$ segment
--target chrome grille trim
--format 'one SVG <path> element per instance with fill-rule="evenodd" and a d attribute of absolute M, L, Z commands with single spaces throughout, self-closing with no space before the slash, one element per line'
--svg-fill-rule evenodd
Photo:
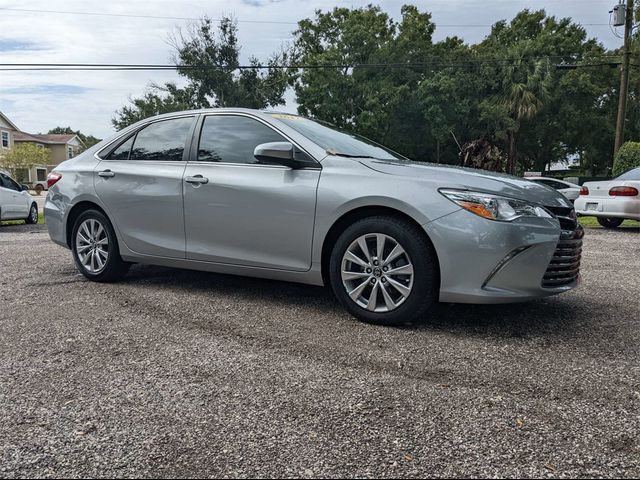
<path fill-rule="evenodd" d="M 543 278 L 542 283 L 542 288 L 557 288 L 574 283 L 578 279 L 580 267 L 582 247 L 584 232 L 583 228 L 575 222 L 574 228 L 568 229 L 564 228 L 562 219 L 558 217 L 563 228 L 555 251 Z M 571 214 L 565 217 L 565 225 L 572 218 Z"/>

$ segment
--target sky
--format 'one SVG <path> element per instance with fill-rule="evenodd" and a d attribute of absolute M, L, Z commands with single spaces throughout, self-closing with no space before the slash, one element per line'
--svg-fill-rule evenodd
<path fill-rule="evenodd" d="M 291 40 L 298 20 L 312 17 L 316 9 L 329 10 L 336 6 L 356 8 L 373 2 L 398 20 L 402 4 L 412 3 L 431 13 L 436 24 L 435 41 L 455 34 L 469 43 L 476 43 L 489 33 L 491 24 L 503 19 L 509 20 L 521 9 L 545 9 L 549 15 L 568 17 L 584 25 L 590 37 L 595 37 L 608 48 L 618 48 L 622 41 L 611 32 L 608 12 L 617 0 L 378 0 L 340 2 L 336 0 L 196 0 L 185 1 L 151 0 L 146 1 L 96 0 L 20 1 L 0 0 L 0 63 L 112 63 L 123 64 L 170 63 L 172 49 L 168 42 L 169 35 L 190 22 L 187 18 L 234 16 L 238 21 L 242 61 L 252 55 L 262 60 Z M 101 138 L 112 134 L 111 118 L 130 98 L 143 95 L 150 82 L 180 81 L 174 72 L 125 71 L 115 72 L 0 72 L 0 110 L 22 130 L 31 133 L 45 132 L 57 126 L 69 127 Z M 294 94 L 288 92 L 287 105 L 278 109 L 295 112 Z M 104 14 L 174 17 L 170 19 L 109 16 Z M 103 15 L 74 14 L 69 12 L 99 13 Z M 50 12 L 19 11 L 26 9 Z M 257 21 L 266 21 L 275 23 L 253 23 Z"/>

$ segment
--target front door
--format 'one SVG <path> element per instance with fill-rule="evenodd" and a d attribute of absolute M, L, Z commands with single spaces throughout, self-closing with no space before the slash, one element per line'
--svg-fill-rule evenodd
<path fill-rule="evenodd" d="M 255 147 L 261 143 L 289 141 L 265 123 L 250 116 L 234 114 L 217 114 L 204 117 L 200 133 L 197 152 L 193 152 L 185 172 L 184 193 L 185 227 L 188 259 L 238 265 L 304 271 L 310 268 L 316 197 L 320 169 L 292 169 L 284 166 L 259 164 L 253 154 Z"/>
<path fill-rule="evenodd" d="M 22 187 L 7 175 L 0 173 L 0 214 L 2 219 L 19 219 L 26 218 L 28 215 L 30 203 L 22 192 Z"/>
<path fill-rule="evenodd" d="M 94 176 L 96 190 L 127 247 L 134 252 L 147 255 L 176 258 L 185 258 L 185 249 L 182 180 L 186 164 L 185 146 L 190 142 L 195 116 L 188 116 L 154 122 L 132 135 L 111 152 L 96 166 Z"/>

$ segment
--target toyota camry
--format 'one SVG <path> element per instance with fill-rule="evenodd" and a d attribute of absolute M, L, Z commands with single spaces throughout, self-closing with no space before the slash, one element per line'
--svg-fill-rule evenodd
<path fill-rule="evenodd" d="M 212 109 L 160 115 L 134 124 L 58 167 L 50 174 L 45 213 L 51 240 L 71 250 L 76 267 L 88 279 L 100 282 L 116 281 L 124 275 L 133 262 L 330 286 L 341 304 L 354 316 L 366 322 L 389 325 L 421 318 L 437 302 L 484 303 L 520 302 L 565 292 L 578 284 L 583 232 L 570 202 L 554 189 L 519 178 L 477 170 L 411 161 L 377 143 L 321 122 L 295 115 L 242 109 Z"/>

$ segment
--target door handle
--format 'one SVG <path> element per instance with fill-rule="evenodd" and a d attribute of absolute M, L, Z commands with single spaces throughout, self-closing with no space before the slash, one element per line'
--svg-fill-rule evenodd
<path fill-rule="evenodd" d="M 98 172 L 98 175 L 101 177 L 106 178 L 110 178 L 115 176 L 115 173 L 108 169 L 103 171 Z"/>
<path fill-rule="evenodd" d="M 207 184 L 209 181 L 209 179 L 201 175 L 197 175 L 195 176 L 188 176 L 184 178 L 184 182 L 189 183 L 194 185 L 203 184 Z"/>

